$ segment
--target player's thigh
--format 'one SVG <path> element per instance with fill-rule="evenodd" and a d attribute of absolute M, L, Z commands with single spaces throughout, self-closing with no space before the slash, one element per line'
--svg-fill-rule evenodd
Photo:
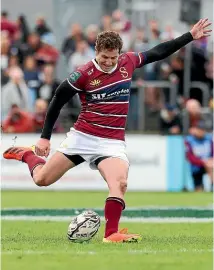
<path fill-rule="evenodd" d="M 128 162 L 120 158 L 114 157 L 110 157 L 101 161 L 97 166 L 100 173 L 107 183 L 110 189 L 113 186 L 121 184 L 121 183 L 125 185 L 127 184 L 127 180 L 128 176 L 129 166 Z"/>
<path fill-rule="evenodd" d="M 62 153 L 57 151 L 46 163 L 39 172 L 39 173 L 35 175 L 35 179 L 36 177 L 39 183 L 40 180 L 41 182 L 45 181 L 47 185 L 53 183 L 63 176 L 67 171 L 75 166 L 76 166 L 73 162 Z"/>

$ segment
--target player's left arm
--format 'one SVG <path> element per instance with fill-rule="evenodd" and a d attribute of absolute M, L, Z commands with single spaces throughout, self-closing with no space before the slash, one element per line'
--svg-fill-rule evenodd
<path fill-rule="evenodd" d="M 210 36 L 211 29 L 207 28 L 212 24 L 207 20 L 209 19 L 202 19 L 197 23 L 196 23 L 190 31 L 173 40 L 168 41 L 162 43 L 147 51 L 141 53 L 143 56 L 144 61 L 141 61 L 143 65 L 157 61 L 161 60 L 169 56 L 189 43 L 194 40 L 201 39 L 201 38 Z"/>

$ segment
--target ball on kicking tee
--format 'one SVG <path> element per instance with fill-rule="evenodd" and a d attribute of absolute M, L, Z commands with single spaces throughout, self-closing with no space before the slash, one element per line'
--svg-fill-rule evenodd
<path fill-rule="evenodd" d="M 98 231 L 101 223 L 100 221 L 100 217 L 96 212 L 92 211 L 88 210 L 90 211 L 85 211 L 72 219 L 69 225 L 67 234 L 68 238 L 70 241 L 80 243 L 88 241 L 93 238 Z"/>

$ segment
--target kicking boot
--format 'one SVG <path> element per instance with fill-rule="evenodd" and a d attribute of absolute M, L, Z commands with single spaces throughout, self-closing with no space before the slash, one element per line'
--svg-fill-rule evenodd
<path fill-rule="evenodd" d="M 32 148 L 28 147 L 12 147 L 8 149 L 3 153 L 3 157 L 6 159 L 12 159 L 20 161 L 22 161 L 23 155 L 27 152 L 33 152 Z"/>
<path fill-rule="evenodd" d="M 123 229 L 118 232 L 114 233 L 109 236 L 105 238 L 103 238 L 103 242 L 106 243 L 115 243 L 138 242 L 142 240 L 142 236 L 138 234 L 130 234 L 128 233 L 128 229 Z"/>

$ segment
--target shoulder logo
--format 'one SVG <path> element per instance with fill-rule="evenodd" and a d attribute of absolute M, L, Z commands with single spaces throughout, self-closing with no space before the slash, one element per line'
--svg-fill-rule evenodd
<path fill-rule="evenodd" d="M 81 75 L 81 73 L 77 71 L 73 72 L 72 72 L 69 77 L 70 82 L 74 83 L 78 80 Z"/>
<path fill-rule="evenodd" d="M 128 73 L 125 67 L 120 67 L 119 72 L 120 70 L 121 75 L 123 78 L 127 78 L 129 74 Z"/>
<path fill-rule="evenodd" d="M 91 81 L 90 84 L 90 85 L 96 87 L 94 86 L 99 86 L 101 83 L 102 82 L 98 79 L 95 79 Z"/>

